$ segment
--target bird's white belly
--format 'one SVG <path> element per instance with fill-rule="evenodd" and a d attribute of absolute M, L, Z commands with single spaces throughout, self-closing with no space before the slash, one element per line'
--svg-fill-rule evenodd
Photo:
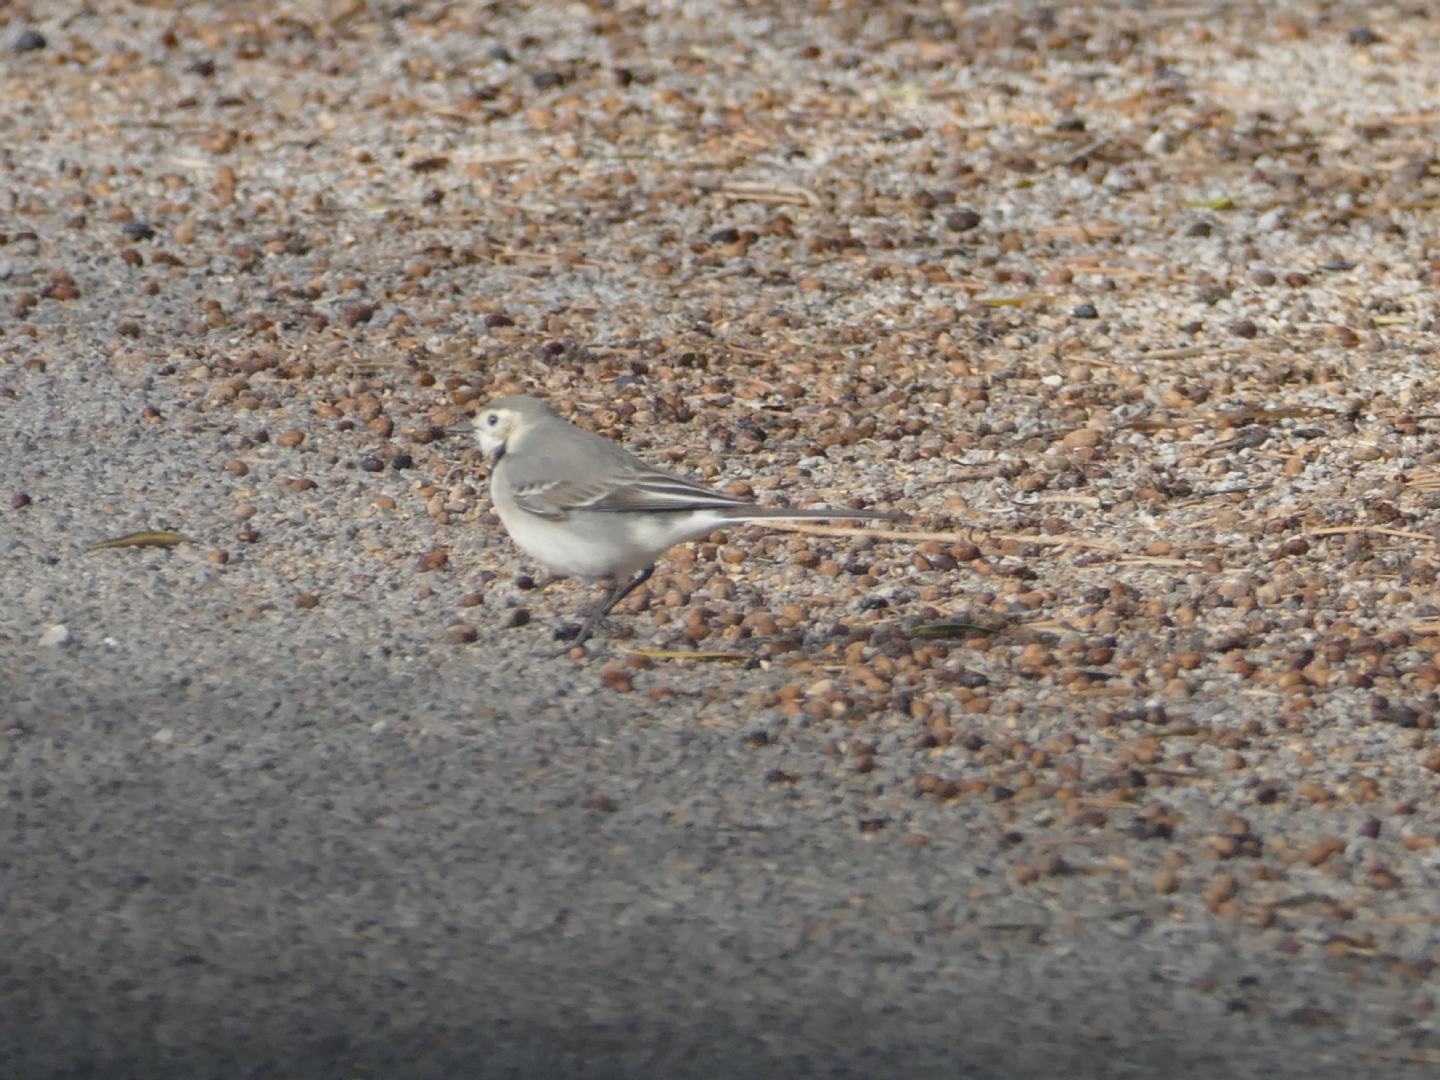
<path fill-rule="evenodd" d="M 590 579 L 605 577 L 611 574 L 613 559 L 607 557 L 606 547 L 588 542 L 582 528 L 577 528 L 573 519 L 554 520 L 544 519 L 518 509 L 500 515 L 510 537 L 522 551 L 553 573 Z"/>
<path fill-rule="evenodd" d="M 653 563 L 669 546 L 711 532 L 718 524 L 710 514 L 658 515 L 573 512 L 559 519 L 543 518 L 497 500 L 496 509 L 511 539 L 525 553 L 553 573 L 590 579 L 629 577 Z"/>

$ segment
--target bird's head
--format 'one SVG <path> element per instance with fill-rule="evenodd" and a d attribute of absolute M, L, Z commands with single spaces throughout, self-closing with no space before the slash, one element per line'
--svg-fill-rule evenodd
<path fill-rule="evenodd" d="M 473 428 L 477 442 L 484 453 L 491 458 L 492 464 L 497 464 L 517 435 L 528 424 L 552 412 L 544 402 L 528 396 L 512 396 L 489 402 L 477 413 L 473 421 Z"/>

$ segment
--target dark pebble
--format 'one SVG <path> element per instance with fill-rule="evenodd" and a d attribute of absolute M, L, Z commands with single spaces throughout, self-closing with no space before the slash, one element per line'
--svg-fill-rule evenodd
<path fill-rule="evenodd" d="M 43 49 L 48 45 L 46 37 L 41 33 L 32 29 L 27 29 L 20 32 L 14 39 L 11 47 L 14 52 L 21 53 Z"/>
<path fill-rule="evenodd" d="M 32 501 L 31 497 L 25 492 L 18 492 L 12 497 L 11 502 L 12 508 L 17 510 L 22 509 L 30 505 Z"/>
<path fill-rule="evenodd" d="M 511 64 L 515 62 L 515 57 L 507 48 L 502 45 L 496 45 L 491 48 L 487 54 L 488 59 L 502 63 Z"/>
<path fill-rule="evenodd" d="M 1321 264 L 1321 269 L 1328 271 L 1348 271 L 1354 269 L 1357 264 L 1355 261 L 1341 258 L 1327 260 Z"/>
<path fill-rule="evenodd" d="M 965 209 L 949 213 L 945 220 L 946 227 L 955 232 L 964 232 L 976 228 L 981 222 L 981 217 L 976 211 L 969 209 Z"/>
<path fill-rule="evenodd" d="M 526 625 L 531 621 L 531 616 L 529 610 L 525 608 L 515 608 L 511 612 L 505 624 L 506 628 L 518 628 Z"/>
<path fill-rule="evenodd" d="M 384 461 L 378 457 L 372 456 L 361 459 L 360 463 L 360 468 L 364 471 L 375 473 L 382 472 L 385 467 Z"/>
<path fill-rule="evenodd" d="M 563 84 L 566 80 L 562 73 L 554 71 L 535 72 L 531 77 L 532 84 L 536 90 L 544 90 L 553 88 Z"/>
<path fill-rule="evenodd" d="M 1099 313 L 1095 306 L 1088 303 L 1083 303 L 1075 306 L 1072 310 L 1072 316 L 1078 319 L 1095 319 L 1099 318 Z"/>
<path fill-rule="evenodd" d="M 141 241 L 153 239 L 156 233 L 152 226 L 143 222 L 132 221 L 121 225 L 121 231 L 124 236 L 131 239 Z"/>
<path fill-rule="evenodd" d="M 1274 285 L 1277 280 L 1276 276 L 1273 272 L 1263 269 L 1258 269 L 1251 272 L 1250 279 L 1253 284 L 1264 287 Z"/>
<path fill-rule="evenodd" d="M 192 73 L 205 78 L 213 76 L 216 70 L 216 66 L 213 60 L 206 58 L 196 59 L 187 69 Z"/>
<path fill-rule="evenodd" d="M 1378 33 L 1369 27 L 1358 27 L 1349 31 L 1347 35 L 1347 43 L 1359 47 L 1366 47 L 1379 43 L 1382 39 Z"/>
<path fill-rule="evenodd" d="M 861 611 L 876 610 L 884 609 L 889 607 L 889 601 L 882 597 L 867 597 L 860 602 L 859 607 Z"/>
<path fill-rule="evenodd" d="M 359 304 L 347 308 L 341 312 L 340 317 L 341 324 L 347 328 L 352 328 L 361 323 L 367 323 L 374 317 L 375 311 L 373 305 Z"/>
<path fill-rule="evenodd" d="M 516 325 L 515 320 L 508 315 L 501 313 L 492 313 L 485 316 L 483 321 L 486 328 L 495 328 L 510 327 Z"/>
<path fill-rule="evenodd" d="M 531 575 L 525 574 L 520 574 L 515 580 L 516 588 L 524 591 L 528 591 L 537 588 L 537 583 Z"/>
<path fill-rule="evenodd" d="M 1213 227 L 1211 223 L 1206 221 L 1201 221 L 1191 224 L 1185 231 L 1185 235 L 1191 237 L 1208 237 L 1212 235 L 1213 231 Z"/>
<path fill-rule="evenodd" d="M 708 238 L 711 243 L 720 244 L 732 244 L 736 242 L 740 239 L 740 235 L 739 230 L 733 227 L 728 227 L 714 230 Z"/>
<path fill-rule="evenodd" d="M 447 628 L 446 635 L 448 641 L 453 644 L 467 644 L 478 640 L 478 630 L 473 626 L 466 623 L 458 623 Z"/>
<path fill-rule="evenodd" d="M 412 455 L 406 452 L 401 452 L 391 459 L 390 466 L 393 470 L 400 470 L 409 469 L 414 467 L 414 460 Z"/>
<path fill-rule="evenodd" d="M 1247 339 L 1253 339 L 1258 333 L 1258 329 L 1255 323 L 1250 320 L 1240 320 L 1230 324 L 1229 331 L 1232 335 Z"/>

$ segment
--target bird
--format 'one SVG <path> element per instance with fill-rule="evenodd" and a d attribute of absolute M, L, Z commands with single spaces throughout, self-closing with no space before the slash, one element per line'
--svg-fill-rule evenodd
<path fill-rule="evenodd" d="M 886 511 L 763 506 L 713 489 L 643 461 L 617 443 L 571 424 L 545 402 L 530 395 L 500 397 L 482 406 L 472 421 L 475 439 L 491 465 L 489 485 L 494 508 L 512 541 L 527 555 L 556 575 L 577 577 L 589 582 L 608 580 L 611 586 L 580 626 L 571 646 L 585 644 L 607 613 L 653 575 L 658 558 L 674 545 L 706 536 L 720 527 L 814 520 L 903 520 L 905 515 Z"/>

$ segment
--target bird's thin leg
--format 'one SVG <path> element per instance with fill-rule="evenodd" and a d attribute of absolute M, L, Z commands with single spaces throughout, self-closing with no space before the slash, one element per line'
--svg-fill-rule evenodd
<path fill-rule="evenodd" d="M 583 644 L 593 632 L 603 618 L 620 602 L 639 586 L 647 581 L 654 574 L 653 564 L 640 572 L 623 587 L 616 581 L 603 600 L 585 620 L 572 644 L 577 645 Z"/>

